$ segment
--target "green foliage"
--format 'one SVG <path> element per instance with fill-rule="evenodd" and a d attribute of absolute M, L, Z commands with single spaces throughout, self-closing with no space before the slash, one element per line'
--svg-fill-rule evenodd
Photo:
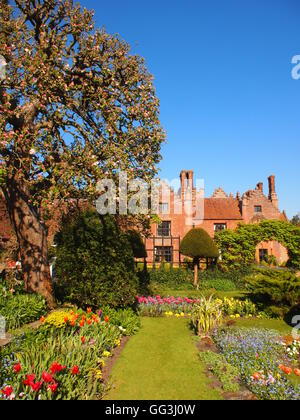
<path fill-rule="evenodd" d="M 180 246 L 180 251 L 183 255 L 188 256 L 194 258 L 217 258 L 219 255 L 218 249 L 209 235 L 204 229 L 191 229 L 183 239 Z"/>
<path fill-rule="evenodd" d="M 202 281 L 198 283 L 197 288 L 199 290 L 209 290 L 213 289 L 217 291 L 224 291 L 224 292 L 228 291 L 232 291 L 236 290 L 236 286 L 234 282 L 229 279 L 215 278 L 216 279 L 211 279 Z"/>
<path fill-rule="evenodd" d="M 249 289 L 253 296 L 259 301 L 261 301 L 269 305 L 272 311 L 274 312 L 274 307 L 280 308 L 282 313 L 298 304 L 300 300 L 300 278 L 290 271 L 258 269 L 256 273 L 248 277 L 247 280 Z M 279 310 L 274 313 L 280 314 Z"/>
<path fill-rule="evenodd" d="M 131 308 L 121 309 L 116 310 L 108 307 L 103 307 L 103 316 L 109 316 L 109 323 L 121 329 L 123 335 L 131 336 L 138 332 L 141 326 L 140 318 Z"/>
<path fill-rule="evenodd" d="M 145 245 L 140 233 L 134 230 L 130 230 L 126 232 L 126 235 L 128 240 L 131 245 L 134 257 L 137 258 L 146 258 L 147 256 Z"/>
<path fill-rule="evenodd" d="M 120 230 L 111 216 L 100 217 L 96 211 L 89 211 L 79 215 L 73 220 L 64 224 L 62 230 L 56 237 L 57 249 L 55 292 L 57 297 L 64 301 L 69 301 L 85 307 L 86 306 L 100 307 L 105 304 L 114 307 L 124 307 L 134 303 L 137 292 L 138 280 L 135 272 L 133 255 L 131 246 L 126 237 Z"/>
<path fill-rule="evenodd" d="M 199 300 L 199 303 L 195 304 L 192 309 L 192 322 L 193 326 L 199 335 L 207 335 L 214 329 L 219 326 L 222 322 L 222 303 L 214 299 L 212 295 L 209 298 L 203 297 Z"/>
<path fill-rule="evenodd" d="M 296 268 L 300 268 L 300 228 L 286 221 L 266 220 L 258 224 L 248 225 L 241 224 L 235 231 L 225 230 L 217 233 L 215 239 L 221 253 L 222 258 L 220 264 L 221 268 L 226 270 L 239 269 L 243 266 L 252 265 L 255 261 L 255 256 L 256 246 L 261 242 L 275 240 L 279 242 L 288 249 L 289 257 L 289 265 Z"/>
<path fill-rule="evenodd" d="M 201 352 L 199 356 L 200 356 L 200 360 L 206 364 L 208 368 L 217 379 L 222 383 L 222 387 L 225 392 L 238 392 L 240 387 L 238 382 L 239 380 L 239 370 L 235 367 L 228 363 L 223 355 L 208 351 L 206 352 Z"/>
<path fill-rule="evenodd" d="M 39 295 L 33 294 L 19 294 L 13 295 L 6 292 L 4 288 L 0 294 L 0 314 L 5 318 L 6 324 L 6 329 L 11 330 L 16 329 L 24 325 L 37 320 L 46 313 L 46 303 L 44 298 Z"/>
<path fill-rule="evenodd" d="M 171 268 L 167 270 L 162 267 L 158 269 L 152 270 L 150 272 L 150 280 L 152 288 L 154 285 L 164 286 L 170 289 L 177 290 L 184 290 L 193 289 L 193 285 L 192 283 L 193 279 L 193 275 L 192 271 L 183 269 Z"/>

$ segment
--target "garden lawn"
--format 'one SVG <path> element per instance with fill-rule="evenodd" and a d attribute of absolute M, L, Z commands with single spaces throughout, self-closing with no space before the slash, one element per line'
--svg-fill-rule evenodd
<path fill-rule="evenodd" d="M 250 319 L 240 318 L 242 319 L 236 320 L 236 322 L 235 327 L 240 328 L 240 327 L 251 328 L 262 328 L 270 330 L 275 330 L 282 334 L 291 334 L 292 332 L 292 327 L 288 325 L 285 321 L 278 319 L 260 319 L 256 318 Z"/>
<path fill-rule="evenodd" d="M 164 318 L 143 318 L 141 331 L 129 341 L 113 368 L 111 379 L 112 388 L 105 396 L 106 400 L 187 400 L 222 399 L 218 390 L 210 386 L 210 382 L 205 373 L 205 366 L 199 359 L 198 352 L 186 319 Z"/>

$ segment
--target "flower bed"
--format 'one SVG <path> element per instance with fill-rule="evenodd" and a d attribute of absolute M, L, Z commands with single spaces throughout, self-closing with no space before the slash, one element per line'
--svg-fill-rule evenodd
<path fill-rule="evenodd" d="M 214 339 L 219 349 L 229 363 L 238 368 L 242 379 L 249 388 L 258 398 L 268 400 L 296 400 L 300 399 L 300 386 L 293 383 L 290 379 L 290 375 L 294 374 L 299 376 L 300 372 L 296 364 L 297 355 L 295 349 L 296 345 L 293 343 L 293 357 L 287 349 L 291 347 L 278 338 L 278 332 L 254 328 L 252 329 L 221 329 L 216 331 L 214 335 Z"/>
<path fill-rule="evenodd" d="M 29 331 L 14 340 L 10 346 L 1 349 L 0 356 L 2 368 L 0 374 L 0 399 L 21 400 L 33 400 L 64 399 L 68 400 L 81 399 L 101 399 L 105 386 L 102 378 L 102 374 L 107 358 L 111 356 L 114 348 L 120 345 L 125 329 L 122 325 L 117 326 L 111 324 L 109 316 L 100 311 L 96 314 L 89 308 L 86 312 L 74 310 L 67 311 L 63 310 L 55 312 L 46 317 L 41 319 L 43 325 L 38 331 Z"/>
<path fill-rule="evenodd" d="M 185 297 L 162 297 L 158 295 L 154 297 L 148 296 L 150 297 L 138 296 L 137 299 L 137 304 L 140 315 L 153 317 L 160 316 L 176 316 L 184 314 L 186 316 L 190 316 L 192 311 L 193 307 L 202 303 L 203 299 L 192 299 Z M 245 300 L 229 299 L 225 297 L 223 300 L 219 299 L 214 299 L 215 302 L 221 306 L 223 315 L 225 316 L 238 317 L 249 317 L 256 316 L 258 313 L 256 306 L 249 300 Z"/>

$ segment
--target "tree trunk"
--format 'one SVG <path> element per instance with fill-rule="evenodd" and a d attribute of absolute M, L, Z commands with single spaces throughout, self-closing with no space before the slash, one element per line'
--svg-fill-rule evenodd
<path fill-rule="evenodd" d="M 45 297 L 49 308 L 54 308 L 54 301 L 52 291 L 52 282 L 50 274 L 50 269 L 48 261 L 48 251 L 46 230 L 37 213 L 28 202 L 27 195 L 15 183 L 11 183 L 4 192 L 9 213 L 17 238 L 19 244 L 25 290 L 29 292 L 39 293 Z"/>
<path fill-rule="evenodd" d="M 198 269 L 199 261 L 200 260 L 194 259 L 194 285 L 197 286 L 198 282 Z"/>

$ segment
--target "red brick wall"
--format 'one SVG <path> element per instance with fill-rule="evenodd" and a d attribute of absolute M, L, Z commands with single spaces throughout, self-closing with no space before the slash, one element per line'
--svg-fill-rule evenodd
<path fill-rule="evenodd" d="M 277 241 L 271 241 L 267 242 L 262 242 L 257 245 L 256 252 L 256 261 L 259 262 L 259 250 L 264 249 L 268 250 L 268 255 L 270 256 L 274 256 L 279 264 L 281 265 L 286 262 L 288 261 L 289 257 L 287 249 L 281 244 Z"/>
<path fill-rule="evenodd" d="M 250 223 L 254 222 L 257 215 L 254 210 L 255 206 L 262 206 L 262 211 L 261 218 L 272 220 L 276 220 L 281 219 L 282 215 L 279 209 L 265 196 L 263 192 L 259 190 L 254 190 L 256 191 L 251 191 L 247 193 L 243 196 L 242 203 L 242 213 L 243 219 L 246 223 Z"/>

